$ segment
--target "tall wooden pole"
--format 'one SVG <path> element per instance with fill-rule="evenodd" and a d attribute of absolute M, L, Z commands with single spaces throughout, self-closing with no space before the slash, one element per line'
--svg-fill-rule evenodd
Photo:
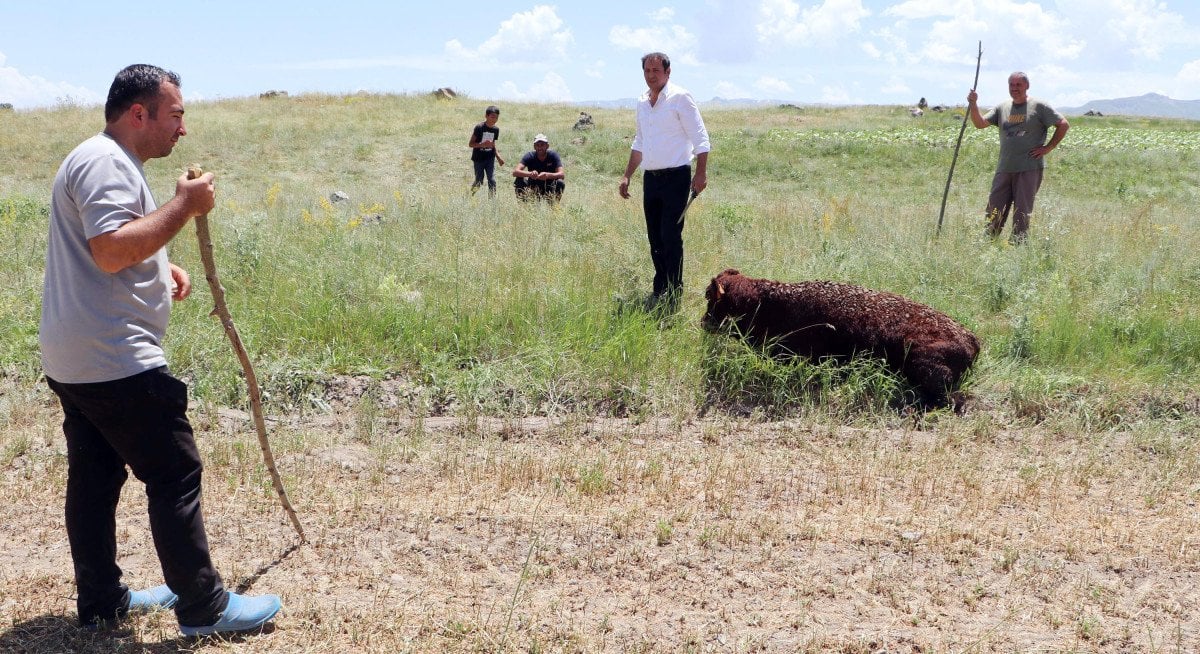
<path fill-rule="evenodd" d="M 969 115 L 969 108 L 964 113 L 963 121 L 960 130 L 956 144 L 942 200 L 937 226 L 937 230 L 936 234 L 940 236 L 949 191 L 955 167 Z M 982 55 L 982 43 L 980 40 L 978 48 L 977 65 L 975 73 L 975 78 L 972 87 L 972 92 L 977 89 L 978 80 Z"/>
<path fill-rule="evenodd" d="M 207 281 L 213 295 L 214 307 L 212 314 L 219 318 L 245 373 L 253 418 L 265 464 L 279 499 L 302 543 L 306 541 L 305 533 L 290 502 L 277 469 L 266 431 L 259 386 L 253 367 L 225 302 L 225 292 L 219 281 L 206 214 L 195 218 L 201 256 Z M 195 179 L 204 173 L 199 167 L 193 166 L 188 168 L 188 179 Z"/>

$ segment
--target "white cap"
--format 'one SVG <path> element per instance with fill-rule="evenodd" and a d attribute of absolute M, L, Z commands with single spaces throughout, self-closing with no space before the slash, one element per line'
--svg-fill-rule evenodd
<path fill-rule="evenodd" d="M 540 142 L 549 143 L 548 138 L 544 134 L 540 133 L 533 138 L 533 143 L 536 144 Z"/>

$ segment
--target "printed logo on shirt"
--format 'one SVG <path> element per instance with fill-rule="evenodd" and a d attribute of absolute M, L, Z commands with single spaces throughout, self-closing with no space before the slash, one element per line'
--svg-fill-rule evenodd
<path fill-rule="evenodd" d="M 1009 138 L 1018 138 L 1023 137 L 1027 134 L 1027 130 L 1023 129 L 1023 124 L 1027 118 L 1027 114 L 1010 114 L 1005 122 L 1003 126 L 1004 135 Z"/>

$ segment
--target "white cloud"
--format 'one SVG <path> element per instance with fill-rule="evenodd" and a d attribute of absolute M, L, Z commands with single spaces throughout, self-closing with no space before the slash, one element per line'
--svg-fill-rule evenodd
<path fill-rule="evenodd" d="M 1071 24 L 1077 34 L 1088 35 L 1096 41 L 1096 55 L 1132 56 L 1151 61 L 1159 60 L 1163 54 L 1176 47 L 1194 48 L 1200 44 L 1200 26 L 1188 25 L 1184 16 L 1167 8 L 1167 3 L 1159 0 L 1058 0 L 1057 4 L 1064 15 L 1071 17 Z"/>
<path fill-rule="evenodd" d="M 4 65 L 7 56 L 0 52 L 0 103 L 9 103 L 15 108 L 23 109 L 52 106 L 56 104 L 71 104 L 88 105 L 103 104 L 105 96 L 84 87 L 77 86 L 64 82 L 53 82 L 40 77 L 23 75 L 18 69 Z"/>
<path fill-rule="evenodd" d="M 908 0 L 884 9 L 883 15 L 894 16 L 906 20 L 914 20 L 955 15 L 962 7 L 962 3 L 953 3 L 942 0 Z"/>
<path fill-rule="evenodd" d="M 557 73 L 552 71 L 547 73 L 541 81 L 535 83 L 526 90 L 521 90 L 513 81 L 506 81 L 501 85 L 499 95 L 504 98 L 516 101 L 545 102 L 571 102 L 573 98 L 569 87 L 565 79 Z"/>
<path fill-rule="evenodd" d="M 563 22 L 557 15 L 555 7 L 540 5 L 527 12 L 518 13 L 501 23 L 498 32 L 474 49 L 468 48 L 456 39 L 445 43 L 445 51 L 451 57 L 472 60 L 490 61 L 499 63 L 526 62 L 543 62 L 549 59 L 565 59 L 574 40 L 570 30 L 563 27 Z"/>
<path fill-rule="evenodd" d="M 1189 82 L 1200 82 L 1200 60 L 1194 60 L 1183 65 L 1180 70 L 1177 76 L 1180 81 Z"/>
<path fill-rule="evenodd" d="M 1180 69 L 1175 78 L 1171 97 L 1188 100 L 1200 98 L 1200 59 L 1185 63 Z"/>
<path fill-rule="evenodd" d="M 822 88 L 821 102 L 823 103 L 839 105 L 852 104 L 851 96 L 848 90 L 840 86 L 827 86 Z"/>
<path fill-rule="evenodd" d="M 724 81 L 720 81 L 714 87 L 714 92 L 717 97 L 728 99 L 736 99 L 745 98 L 749 96 L 742 88 L 730 82 Z"/>
<path fill-rule="evenodd" d="M 1159 59 L 1164 49 L 1173 44 L 1196 44 L 1196 37 L 1189 30 L 1182 17 L 1178 14 L 1166 11 L 1166 5 L 1146 0 L 1124 1 L 1111 4 L 1117 15 L 1109 19 L 1108 26 L 1111 31 L 1130 44 L 1130 50 L 1134 55 L 1154 60 Z"/>
<path fill-rule="evenodd" d="M 952 44 L 941 41 L 929 40 L 920 51 L 920 58 L 926 61 L 934 62 L 934 64 L 965 64 L 967 59 L 962 50 Z M 974 56 L 972 56 L 971 61 L 974 61 Z"/>
<path fill-rule="evenodd" d="M 881 51 L 872 44 L 872 49 L 879 54 L 882 59 L 893 66 L 907 66 L 917 62 L 919 57 L 912 52 L 905 37 L 901 35 L 891 28 L 887 27 L 871 33 L 883 42 L 884 47 Z"/>
<path fill-rule="evenodd" d="M 791 93 L 794 89 L 785 81 L 774 77 L 764 76 L 758 79 L 755 83 L 755 87 L 768 97 L 781 94 Z"/>
<path fill-rule="evenodd" d="M 891 76 L 879 90 L 886 94 L 911 94 L 912 90 L 902 79 L 896 76 Z"/>
<path fill-rule="evenodd" d="M 920 50 L 920 57 L 926 61 L 942 64 L 963 64 L 969 62 L 973 63 L 978 55 L 978 50 L 973 51 L 969 57 L 955 43 L 951 43 L 931 37 Z"/>
<path fill-rule="evenodd" d="M 1087 45 L 1088 31 L 1079 29 L 1072 21 L 1083 15 L 1093 14 L 1095 10 L 1082 6 L 1078 12 L 1053 10 L 1056 5 L 1045 0 L 962 0 L 950 4 L 937 0 L 908 0 L 883 9 L 883 15 L 901 18 L 898 24 L 881 28 L 871 34 L 885 41 L 884 58 L 892 64 L 908 66 L 921 63 L 947 64 L 957 66 L 974 64 L 978 54 L 978 43 L 982 42 L 986 61 L 1005 62 L 1002 66 L 1023 65 L 1023 61 L 1064 61 L 1080 59 Z M 1057 7 L 1072 2 L 1093 2 L 1093 0 L 1058 0 Z M 1143 0 L 1110 0 L 1114 2 L 1139 2 Z M 921 45 L 910 49 L 908 45 L 910 41 Z"/>
<path fill-rule="evenodd" d="M 640 53 L 659 51 L 668 54 L 673 62 L 677 60 L 691 64 L 696 63 L 695 54 L 697 38 L 682 25 L 668 25 L 643 28 L 635 28 L 624 25 L 617 25 L 611 28 L 609 35 L 609 42 L 616 47 L 634 50 Z"/>
<path fill-rule="evenodd" d="M 985 40 L 989 30 L 989 23 L 977 17 L 976 0 L 963 0 L 948 4 L 940 0 L 908 0 L 884 9 L 883 15 L 896 17 L 901 20 L 895 25 L 883 28 L 873 34 L 882 38 L 888 43 L 889 61 L 897 65 L 911 65 L 922 62 L 947 63 L 959 64 L 969 59 L 973 62 L 976 49 L 972 47 L 970 56 L 965 54 L 965 48 L 975 45 L 970 36 Z M 915 51 L 909 48 L 908 42 L 910 38 L 914 40 L 925 40 Z M 993 0 L 1002 5 L 1012 0 Z M 935 21 L 929 24 L 927 19 L 945 19 Z M 927 21 L 916 25 L 916 21 Z M 991 4 L 986 10 L 991 11 Z"/>
<path fill-rule="evenodd" d="M 392 57 L 359 58 L 288 62 L 266 65 L 262 67 L 267 70 L 300 71 L 333 71 L 390 68 L 405 68 L 426 71 L 447 71 L 476 70 L 493 66 L 490 62 L 481 62 L 473 59 L 469 61 L 436 56 L 398 56 Z"/>
<path fill-rule="evenodd" d="M 656 22 L 668 22 L 674 19 L 675 15 L 675 9 L 668 7 L 664 7 L 650 13 L 649 15 L 650 19 Z"/>
<path fill-rule="evenodd" d="M 759 47 L 757 29 L 757 12 L 747 9 L 745 0 L 706 0 L 703 9 L 689 16 L 693 21 L 698 35 L 698 57 L 707 64 L 738 65 L 755 65 L 758 61 Z"/>
<path fill-rule="evenodd" d="M 861 21 L 872 13 L 864 8 L 861 0 L 825 0 L 819 6 L 803 9 L 793 0 L 763 0 L 759 10 L 759 22 L 757 28 L 760 42 L 767 44 L 781 41 L 790 45 L 822 45 L 840 41 L 845 35 L 859 31 Z"/>
<path fill-rule="evenodd" d="M 1086 39 L 1075 36 L 1072 32 L 1069 19 L 1062 15 L 1028 3 L 1005 0 L 998 3 L 998 24 L 1011 26 L 1014 34 L 1018 39 L 1016 43 L 1007 43 L 1013 48 L 1009 51 L 1015 53 L 1021 49 L 1032 47 L 1041 53 L 1039 57 L 1059 61 L 1077 59 L 1086 45 Z M 966 32 L 958 31 L 959 39 Z M 961 30 L 964 26 L 960 26 L 950 28 Z"/>
<path fill-rule="evenodd" d="M 606 62 L 602 60 L 598 60 L 591 65 L 586 67 L 584 70 L 584 74 L 589 77 L 599 79 L 604 77 L 604 72 L 606 68 Z"/>
<path fill-rule="evenodd" d="M 882 57 L 882 53 L 874 43 L 870 42 L 863 42 L 861 48 L 866 55 L 873 59 L 879 59 Z"/>
<path fill-rule="evenodd" d="M 1083 81 L 1078 73 L 1069 68 L 1054 64 L 1038 65 L 1029 70 L 1025 71 L 1030 78 L 1031 84 L 1031 95 L 1038 96 L 1037 90 L 1044 90 L 1078 85 Z"/>

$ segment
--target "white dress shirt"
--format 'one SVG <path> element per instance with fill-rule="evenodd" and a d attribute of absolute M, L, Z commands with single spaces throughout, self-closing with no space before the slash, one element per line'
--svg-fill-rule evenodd
<path fill-rule="evenodd" d="M 657 102 L 651 106 L 649 89 L 640 97 L 636 111 L 636 131 L 631 148 L 642 153 L 641 167 L 645 170 L 657 170 L 689 165 L 694 155 L 711 151 L 709 137 L 697 105 L 690 93 L 681 87 L 668 82 L 659 94 Z"/>

